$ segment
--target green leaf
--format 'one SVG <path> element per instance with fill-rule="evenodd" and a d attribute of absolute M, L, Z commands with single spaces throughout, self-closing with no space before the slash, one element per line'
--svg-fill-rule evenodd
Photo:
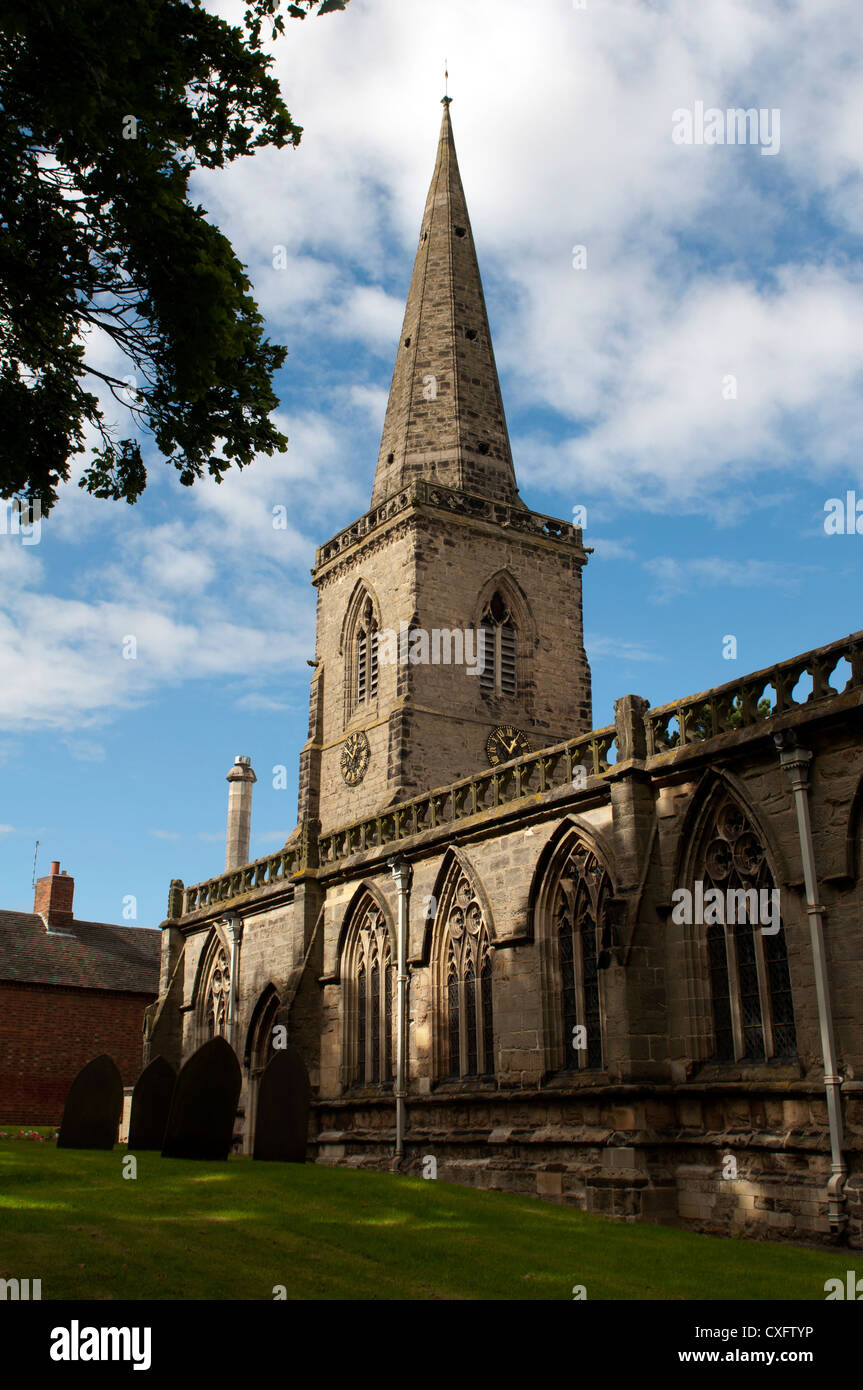
<path fill-rule="evenodd" d="M 189 181 L 196 168 L 218 168 L 256 149 L 298 144 L 302 133 L 286 106 L 260 38 L 264 24 L 282 29 L 281 0 L 251 0 L 241 25 L 234 25 L 189 0 L 76 0 L 74 4 L 31 0 L 9 11 L 0 30 L 0 460 L 0 497 L 38 497 L 46 514 L 89 435 L 99 440 L 80 485 L 99 497 L 136 501 L 146 486 L 147 473 L 137 439 L 114 440 L 97 393 L 110 392 L 188 485 L 284 449 L 287 442 L 271 421 L 278 401 L 273 382 L 287 349 L 269 341 L 245 271 L 228 240 L 189 197 Z M 126 360 L 114 376 L 88 357 L 93 328 L 108 336 Z M 318 0 L 288 6 L 288 15 L 304 17 Z"/>

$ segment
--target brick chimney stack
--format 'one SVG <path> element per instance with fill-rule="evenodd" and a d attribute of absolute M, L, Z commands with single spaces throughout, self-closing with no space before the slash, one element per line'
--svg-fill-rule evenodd
<path fill-rule="evenodd" d="M 73 926 L 73 907 L 74 879 L 64 871 L 61 873 L 59 861 L 52 861 L 50 869 L 50 874 L 37 880 L 36 884 L 33 911 L 42 917 L 50 930 L 71 931 Z"/>
<path fill-rule="evenodd" d="M 257 779 L 251 767 L 251 759 L 247 756 L 237 756 L 233 766 L 227 777 L 229 784 L 229 798 L 227 826 L 225 872 L 249 863 L 252 792 L 253 785 Z"/>

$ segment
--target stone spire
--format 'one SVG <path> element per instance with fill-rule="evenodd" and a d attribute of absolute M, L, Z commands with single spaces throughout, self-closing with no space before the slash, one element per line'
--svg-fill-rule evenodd
<path fill-rule="evenodd" d="M 451 98 L 445 97 L 438 153 L 424 214 L 388 403 L 372 499 L 374 507 L 418 477 L 493 499 L 520 505 L 482 287 L 467 207 L 458 167 L 449 111 Z"/>

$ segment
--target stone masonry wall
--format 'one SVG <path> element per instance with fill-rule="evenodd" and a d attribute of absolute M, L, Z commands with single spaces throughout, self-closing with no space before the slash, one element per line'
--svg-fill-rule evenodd
<path fill-rule="evenodd" d="M 500 723 L 523 729 L 533 747 L 543 747 L 591 729 L 590 673 L 583 645 L 580 548 L 569 541 L 524 536 L 487 522 L 470 520 L 424 508 L 371 535 L 320 575 L 316 683 L 323 683 L 318 738 L 320 749 L 320 818 L 323 830 L 375 813 L 396 801 L 444 785 L 488 766 L 485 741 Z M 350 666 L 342 635 L 346 613 L 360 580 L 380 599 L 379 625 L 398 634 L 401 623 L 412 623 L 425 630 L 476 630 L 482 615 L 483 596 L 490 599 L 496 575 L 511 594 L 520 647 L 517 697 L 484 697 L 478 677 L 467 674 L 465 667 L 446 664 L 380 665 L 377 695 L 350 712 L 345 683 Z M 340 759 L 345 737 L 354 730 L 364 730 L 370 745 L 369 766 L 359 786 L 347 787 L 341 775 Z"/>
<path fill-rule="evenodd" d="M 819 1029 L 795 808 L 769 725 L 647 758 L 624 727 L 640 705 L 629 697 L 619 703 L 618 751 L 631 754 L 580 787 L 567 784 L 481 811 L 454 826 L 429 827 L 397 846 L 413 868 L 409 907 L 409 1164 L 434 1154 L 440 1177 L 534 1193 L 627 1218 L 684 1221 L 702 1229 L 826 1238 L 829 1153 Z M 269 983 L 288 999 L 315 1089 L 314 1137 L 319 1161 L 390 1167 L 395 1121 L 392 1083 L 358 1087 L 346 1073 L 344 946 L 352 912 L 365 893 L 385 912 L 395 959 L 396 890 L 388 862 L 396 846 L 381 846 L 304 874 L 291 891 L 280 884 L 230 908 L 244 917 L 238 1037 L 244 1043 L 256 1002 Z M 726 1064 L 715 1061 L 704 929 L 674 924 L 670 907 L 675 889 L 690 884 L 701 825 L 718 796 L 735 798 L 762 841 L 781 899 L 797 1037 L 797 1056 Z M 836 713 L 794 715 L 800 742 L 812 752 L 809 796 L 844 1105 L 850 1239 L 863 1241 L 863 947 L 861 943 L 863 836 L 863 757 L 860 710 L 847 701 Z M 465 874 L 473 887 L 492 945 L 495 1079 L 448 1081 L 436 1064 L 438 907 L 453 874 Z M 604 1065 L 595 1071 L 568 1071 L 552 910 L 555 886 L 576 843 L 586 845 L 608 872 L 612 901 L 598 970 Z M 196 964 L 220 912 L 211 910 L 208 921 L 176 924 L 185 939 L 184 1001 L 187 1051 L 194 1046 Z M 305 976 L 296 977 L 311 944 Z"/>

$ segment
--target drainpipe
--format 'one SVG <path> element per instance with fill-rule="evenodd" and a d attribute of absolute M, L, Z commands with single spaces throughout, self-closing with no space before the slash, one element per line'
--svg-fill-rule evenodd
<path fill-rule="evenodd" d="M 788 775 L 795 801 L 810 931 L 824 1066 L 824 1079 L 831 1145 L 831 1177 L 828 1184 L 829 1214 L 832 1233 L 841 1234 L 847 1222 L 844 1191 L 847 1169 L 843 1156 L 843 1131 L 841 1097 L 841 1078 L 838 1072 L 822 919 L 823 909 L 819 904 L 817 877 L 808 795 L 808 769 L 813 755 L 810 750 L 798 747 L 792 730 L 774 735 L 782 767 Z"/>
<path fill-rule="evenodd" d="M 236 1043 L 235 1039 L 238 997 L 239 963 L 240 946 L 243 930 L 243 920 L 238 916 L 233 916 L 226 919 L 231 942 L 230 971 L 229 1011 L 228 1024 L 228 1041 L 236 1052 Z"/>
<path fill-rule="evenodd" d="M 402 1161 L 404 1150 L 404 1137 L 406 1126 L 407 1063 L 407 947 L 408 895 L 411 871 L 409 863 L 400 856 L 387 861 L 398 891 L 397 949 L 397 1005 L 396 1070 L 396 1138 L 395 1157 L 397 1162 Z"/>

